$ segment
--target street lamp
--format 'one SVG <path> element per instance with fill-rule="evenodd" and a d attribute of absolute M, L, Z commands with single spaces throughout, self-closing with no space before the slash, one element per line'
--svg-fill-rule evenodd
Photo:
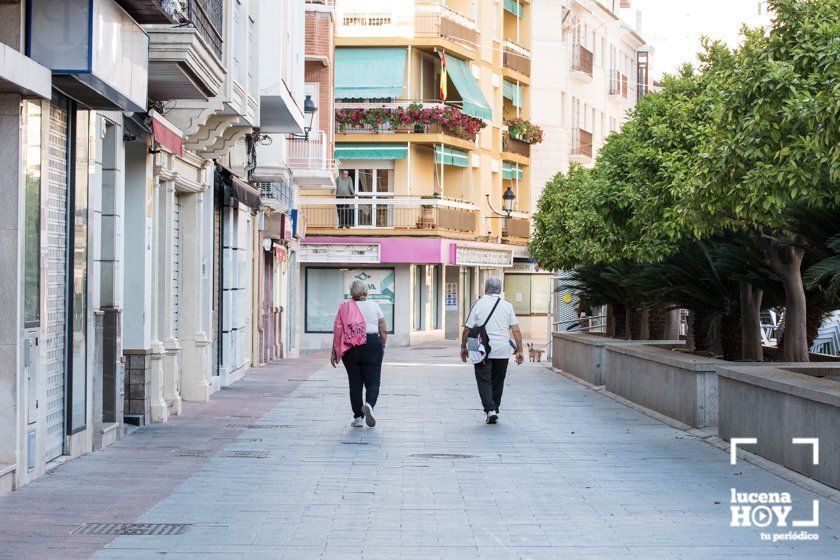
<path fill-rule="evenodd" d="M 499 212 L 494 209 L 490 201 L 490 195 L 486 194 L 487 201 L 491 211 L 495 214 L 506 219 L 510 218 L 513 207 L 513 202 L 516 198 L 516 195 L 513 191 L 510 186 L 508 186 L 502 197 L 503 201 L 502 208 L 502 212 Z"/>
<path fill-rule="evenodd" d="M 305 95 L 304 108 L 305 119 L 308 115 L 308 124 L 304 128 L 304 140 L 309 140 L 309 134 L 312 129 L 315 114 L 317 111 L 317 107 L 312 99 L 311 95 Z"/>

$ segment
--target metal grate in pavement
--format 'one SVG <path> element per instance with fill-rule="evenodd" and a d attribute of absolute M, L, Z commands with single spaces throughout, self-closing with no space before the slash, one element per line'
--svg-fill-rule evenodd
<path fill-rule="evenodd" d="M 192 524 L 170 524 L 136 523 L 85 523 L 70 534 L 128 535 L 138 535 L 142 536 L 151 535 L 184 535 L 192 526 Z"/>
<path fill-rule="evenodd" d="M 172 452 L 177 456 L 182 457 L 209 457 L 213 453 L 209 450 L 191 449 L 185 449 L 181 450 Z"/>
<path fill-rule="evenodd" d="M 461 454 L 439 453 L 426 453 L 422 454 L 413 454 L 408 456 L 414 458 L 431 459 L 462 459 L 475 458 L 475 455 Z"/>
<path fill-rule="evenodd" d="M 270 451 L 238 450 L 232 450 L 230 451 L 224 451 L 220 452 L 216 455 L 217 457 L 240 458 L 255 458 L 260 459 L 269 457 Z"/>
<path fill-rule="evenodd" d="M 347 441 L 342 441 L 341 444 L 348 445 L 368 445 L 368 442 Z"/>
<path fill-rule="evenodd" d="M 291 425 L 260 424 L 229 424 L 225 427 L 229 428 L 242 429 L 278 429 L 291 428 Z"/>
<path fill-rule="evenodd" d="M 300 393 L 302 394 L 293 395 L 293 398 L 310 399 L 319 399 L 324 397 L 324 393 Z"/>
<path fill-rule="evenodd" d="M 211 440 L 229 441 L 236 442 L 261 442 L 264 440 L 261 438 L 249 438 L 227 437 L 212 437 Z"/>

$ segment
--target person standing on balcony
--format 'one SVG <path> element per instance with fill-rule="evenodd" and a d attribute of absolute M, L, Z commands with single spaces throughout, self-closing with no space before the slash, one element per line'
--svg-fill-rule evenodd
<path fill-rule="evenodd" d="M 388 332 L 384 314 L 377 302 L 368 300 L 368 285 L 360 280 L 354 280 L 350 286 L 351 299 L 341 304 L 334 323 L 334 333 L 330 364 L 335 368 L 340 360 L 344 364 L 348 377 L 351 406 L 354 416 L 351 427 L 375 426 L 374 408 L 377 402 L 380 387 L 381 369 Z M 362 392 L 364 386 L 365 391 L 364 400 Z"/>
<path fill-rule="evenodd" d="M 336 197 L 340 199 L 350 198 L 354 198 L 356 193 L 353 184 L 353 179 L 350 175 L 349 171 L 345 169 L 341 171 L 341 175 L 338 179 L 336 185 Z M 349 228 L 353 225 L 354 219 L 352 205 L 348 204 L 337 204 L 338 224 L 338 228 Z"/>
<path fill-rule="evenodd" d="M 509 334 L 512 333 L 515 341 L 515 359 L 518 366 L 524 361 L 522 337 L 512 304 L 501 298 L 502 281 L 497 277 L 488 277 L 485 281 L 485 295 L 475 302 L 465 322 L 462 335 L 460 357 L 465 363 L 470 357 L 474 364 L 476 381 L 486 417 L 486 424 L 496 424 L 499 418 L 499 411 L 511 349 Z M 476 348 L 468 348 L 468 340 L 474 327 L 484 327 L 489 345 L 489 354 L 479 350 L 480 357 L 474 357 Z"/>

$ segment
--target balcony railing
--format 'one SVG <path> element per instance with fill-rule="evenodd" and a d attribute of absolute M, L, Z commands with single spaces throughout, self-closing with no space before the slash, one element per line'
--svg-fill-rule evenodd
<path fill-rule="evenodd" d="M 593 73 L 593 53 L 580 44 L 577 44 L 572 46 L 572 70 L 583 73 L 591 77 Z"/>
<path fill-rule="evenodd" d="M 301 138 L 290 137 L 286 139 L 287 158 L 288 166 L 294 170 L 328 171 L 335 169 L 336 165 L 335 161 L 331 156 L 330 147 L 325 131 L 321 131 L 308 140 Z"/>
<path fill-rule="evenodd" d="M 512 217 L 507 219 L 505 224 L 505 228 L 503 232 L 503 237 L 512 237 L 525 239 L 529 238 L 531 233 L 530 228 L 531 221 L 527 218 Z"/>
<path fill-rule="evenodd" d="M 262 205 L 281 213 L 286 213 L 295 208 L 295 189 L 293 185 L 285 181 L 276 181 L 272 182 L 264 182 L 258 183 Z"/>
<path fill-rule="evenodd" d="M 503 151 L 520 155 L 527 157 L 530 157 L 530 144 L 511 136 L 509 132 L 505 132 L 503 139 Z"/>
<path fill-rule="evenodd" d="M 592 133 L 580 128 L 573 128 L 573 137 L 571 155 L 576 156 L 582 156 L 588 158 L 592 158 L 593 150 L 593 137 Z"/>
<path fill-rule="evenodd" d="M 478 33 L 477 26 L 475 21 L 453 10 L 438 2 L 417 3 L 414 22 L 414 33 L 416 38 L 429 37 L 441 37 L 461 42 L 467 47 L 474 50 L 478 42 Z"/>
<path fill-rule="evenodd" d="M 503 66 L 510 69 L 530 77 L 531 57 L 531 52 L 527 49 L 510 40 L 505 40 L 503 46 Z"/>
<path fill-rule="evenodd" d="M 211 49 L 221 61 L 222 55 L 223 34 L 222 36 L 224 4 L 223 0 L 188 0 L 187 4 L 189 20 L 198 30 L 201 35 L 207 42 Z"/>
<path fill-rule="evenodd" d="M 474 142 L 475 136 L 483 125 L 481 120 L 462 114 L 459 107 L 453 103 L 430 102 L 406 100 L 401 100 L 388 103 L 372 102 L 359 102 L 351 101 L 334 103 L 337 116 L 336 129 L 337 133 L 362 134 L 425 133 L 441 133 L 450 136 Z M 428 124 L 412 123 L 395 125 L 385 116 L 400 108 L 405 109 L 412 105 L 419 106 L 423 109 L 440 109 L 445 108 L 454 109 L 449 125 L 445 126 L 441 123 L 432 123 Z M 344 114 L 349 110 L 360 110 L 366 112 L 378 112 L 380 118 L 375 119 L 377 124 L 349 122 L 347 120 L 341 121 L 338 117 Z"/>
<path fill-rule="evenodd" d="M 477 228 L 478 209 L 470 204 L 450 199 L 410 197 L 381 194 L 348 198 L 308 197 L 301 200 L 300 208 L 307 220 L 307 226 L 310 232 L 314 229 L 333 229 L 338 227 L 340 221 L 349 223 L 351 228 L 368 230 L 375 229 L 412 230 L 436 230 L 474 234 Z"/>

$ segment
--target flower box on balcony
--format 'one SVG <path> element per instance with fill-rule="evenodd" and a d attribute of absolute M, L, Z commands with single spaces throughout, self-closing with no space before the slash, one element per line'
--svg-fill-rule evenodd
<path fill-rule="evenodd" d="M 336 123 L 339 133 L 345 133 L 349 131 L 361 131 L 375 133 L 383 131 L 400 131 L 420 133 L 428 132 L 434 128 L 439 128 L 442 133 L 458 138 L 474 141 L 477 133 L 487 125 L 483 120 L 472 117 L 461 112 L 457 107 L 449 105 L 438 105 L 427 107 L 417 104 L 412 104 L 405 107 L 387 108 L 383 107 L 365 108 L 344 108 L 336 111 Z"/>

